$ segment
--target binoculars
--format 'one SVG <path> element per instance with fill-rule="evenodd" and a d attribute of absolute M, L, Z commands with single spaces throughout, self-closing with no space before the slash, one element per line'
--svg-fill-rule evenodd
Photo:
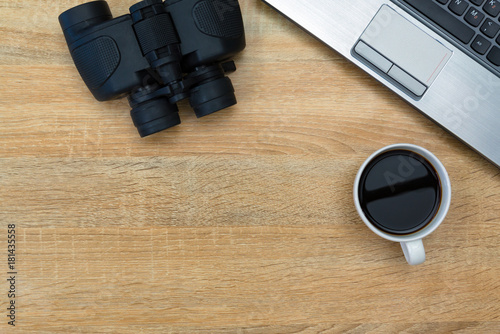
<path fill-rule="evenodd" d="M 106 101 L 127 96 L 131 107 L 131 116 L 141 138 L 180 124 L 177 102 L 187 98 L 197 117 L 202 117 L 231 106 L 237 103 L 232 82 L 225 74 L 236 70 L 235 63 L 229 59 L 246 47 L 243 21 L 238 0 L 144 0 L 130 7 L 130 13 L 113 19 L 107 1 L 95 1 L 83 4 L 68 10 L 58 17 L 74 62 L 82 78 L 95 98 L 100 101 Z"/>

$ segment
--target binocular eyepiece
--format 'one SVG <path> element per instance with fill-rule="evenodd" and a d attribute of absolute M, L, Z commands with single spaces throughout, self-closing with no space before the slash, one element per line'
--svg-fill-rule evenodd
<path fill-rule="evenodd" d="M 106 101 L 127 96 L 131 107 L 131 116 L 142 138 L 180 124 L 177 102 L 188 98 L 197 117 L 202 117 L 237 104 L 232 83 L 226 74 L 236 70 L 235 62 L 228 60 L 245 48 L 244 27 L 238 0 L 144 0 L 132 6 L 129 14 L 114 18 L 106 1 L 95 1 L 83 4 L 68 10 L 60 15 L 59 20 L 74 62 L 84 82 L 97 100 Z"/>

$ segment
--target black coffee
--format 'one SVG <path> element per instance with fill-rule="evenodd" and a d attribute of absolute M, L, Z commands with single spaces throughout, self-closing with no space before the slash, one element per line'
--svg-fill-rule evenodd
<path fill-rule="evenodd" d="M 394 150 L 383 153 L 374 159 L 367 167 L 362 175 L 359 186 L 359 198 L 362 210 L 366 216 L 376 227 L 388 233 L 400 235 L 416 232 L 427 225 L 435 216 L 439 208 L 441 200 L 441 184 L 436 171 L 426 159 L 416 153 L 404 150 Z"/>

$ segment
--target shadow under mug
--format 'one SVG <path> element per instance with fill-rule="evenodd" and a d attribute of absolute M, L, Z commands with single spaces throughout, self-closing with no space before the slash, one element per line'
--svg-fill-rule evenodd
<path fill-rule="evenodd" d="M 436 156 L 429 151 L 421 147 L 410 144 L 395 144 L 383 148 L 372 154 L 362 165 L 356 177 L 354 185 L 354 201 L 358 214 L 366 225 L 377 235 L 388 240 L 400 243 L 405 257 L 407 261 L 410 265 L 417 265 L 425 262 L 425 251 L 422 239 L 432 233 L 443 221 L 449 209 L 451 201 L 451 186 L 449 177 L 445 168 Z M 415 153 L 426 159 L 436 171 L 441 184 L 441 199 L 439 208 L 432 220 L 419 230 L 412 233 L 400 235 L 392 234 L 382 230 L 375 226 L 366 215 L 363 210 L 360 202 L 359 185 L 364 172 L 371 162 L 381 155 L 389 151 L 393 151 L 398 150 L 408 151 L 411 153 Z"/>

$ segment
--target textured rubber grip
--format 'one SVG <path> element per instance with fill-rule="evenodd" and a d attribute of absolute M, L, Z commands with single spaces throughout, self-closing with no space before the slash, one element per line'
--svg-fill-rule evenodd
<path fill-rule="evenodd" d="M 160 15 L 157 15 L 139 22 L 134 25 L 134 28 L 142 50 L 143 54 L 146 55 L 150 52 L 172 44 L 178 44 L 179 40 L 171 18 L 169 14 L 164 14 Z"/>
<path fill-rule="evenodd" d="M 90 90 L 98 89 L 100 87 L 109 79 L 120 63 L 120 55 L 116 43 L 111 37 L 103 36 L 82 45 L 72 51 L 72 56 L 75 64 L 82 78 Z"/>
<path fill-rule="evenodd" d="M 244 33 L 244 27 L 239 4 L 237 0 L 221 0 L 215 1 L 203 0 L 196 4 L 193 9 L 193 16 L 197 26 L 200 31 L 207 35 L 223 38 L 240 38 Z"/>

